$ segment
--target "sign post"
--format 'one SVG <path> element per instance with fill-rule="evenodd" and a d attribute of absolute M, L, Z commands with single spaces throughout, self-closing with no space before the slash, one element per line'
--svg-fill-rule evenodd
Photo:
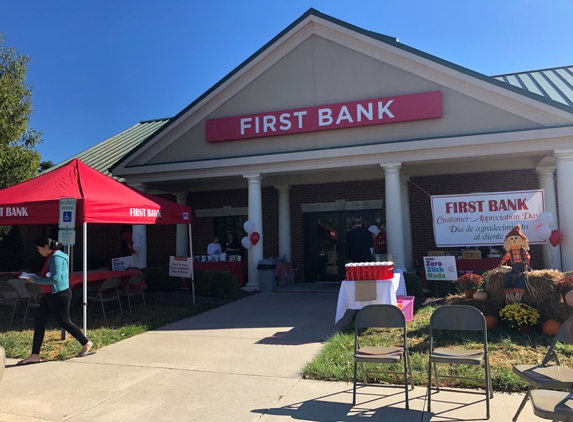
<path fill-rule="evenodd" d="M 191 284 L 193 305 L 195 305 L 194 281 L 192 277 L 192 265 L 191 258 L 182 256 L 181 257 L 175 256 L 170 256 L 169 276 L 175 277 L 179 277 L 191 279 Z"/>
<path fill-rule="evenodd" d="M 75 245 L 76 204 L 76 198 L 61 198 L 59 202 L 58 243 L 62 245 L 67 246 L 68 256 L 71 256 L 70 252 L 71 246 Z M 66 340 L 66 331 L 62 329 L 61 332 L 61 339 Z M 68 265 L 72 264 L 69 259 Z"/>

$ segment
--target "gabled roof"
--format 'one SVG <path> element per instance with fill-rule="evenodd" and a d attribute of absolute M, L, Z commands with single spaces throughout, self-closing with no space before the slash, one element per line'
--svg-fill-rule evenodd
<path fill-rule="evenodd" d="M 556 101 L 552 96 L 542 96 L 533 90 L 524 89 L 519 85 L 508 84 L 502 79 L 493 78 L 424 52 L 400 43 L 398 39 L 361 28 L 320 12 L 315 9 L 311 8 L 300 17 L 263 46 L 233 70 L 175 116 L 166 124 L 157 130 L 156 135 L 160 133 L 171 125 L 176 123 L 180 117 L 184 115 L 190 110 L 211 94 L 269 48 L 294 28 L 310 16 L 314 16 L 357 33 L 423 58 L 499 87 L 533 99 L 573 114 L 573 109 L 569 103 L 561 101 Z M 150 136 L 122 157 L 110 167 L 112 171 L 122 163 L 136 151 L 151 140 L 155 136 Z"/>
<path fill-rule="evenodd" d="M 562 67 L 552 68 L 493 76 L 495 79 L 525 90 L 571 107 L 573 107 L 573 66 L 564 66 Z"/>
<path fill-rule="evenodd" d="M 44 173 L 52 171 L 63 166 L 73 160 L 78 159 L 90 167 L 103 173 L 123 183 L 126 179 L 119 177 L 113 177 L 109 171 L 109 167 L 131 151 L 146 139 L 152 135 L 161 127 L 171 119 L 169 118 L 142 121 L 127 129 L 99 143 L 94 146 L 71 157 L 61 162 L 47 170 Z"/>

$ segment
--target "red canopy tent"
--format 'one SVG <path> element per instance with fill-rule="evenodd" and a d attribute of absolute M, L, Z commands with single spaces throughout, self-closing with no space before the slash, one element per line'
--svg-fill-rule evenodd
<path fill-rule="evenodd" d="M 0 225 L 53 225 L 58 223 L 60 198 L 76 198 L 76 225 L 83 225 L 84 235 L 83 255 L 84 263 L 84 330 L 86 330 L 87 312 L 86 304 L 87 300 L 87 276 L 85 272 L 87 267 L 87 223 L 136 224 L 189 224 L 190 253 L 192 257 L 191 225 L 191 208 L 146 193 L 127 186 L 104 174 L 84 164 L 77 158 L 61 167 L 19 184 L 0 190 Z"/>

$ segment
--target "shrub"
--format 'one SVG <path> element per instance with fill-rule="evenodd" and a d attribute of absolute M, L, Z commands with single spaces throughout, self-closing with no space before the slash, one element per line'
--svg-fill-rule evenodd
<path fill-rule="evenodd" d="M 406 288 L 408 295 L 415 296 L 424 296 L 423 286 L 421 277 L 413 273 L 405 272 L 403 274 L 405 280 Z"/>
<path fill-rule="evenodd" d="M 197 295 L 217 298 L 234 300 L 238 298 L 240 290 L 238 279 L 232 274 L 228 272 L 215 270 L 213 271 L 204 271 L 195 279 L 195 292 Z"/>
<path fill-rule="evenodd" d="M 537 309 L 523 303 L 513 303 L 506 306 L 500 311 L 500 318 L 508 327 L 516 329 L 535 326 L 540 321 L 540 315 Z"/>
<path fill-rule="evenodd" d="M 165 292 L 169 291 L 173 291 L 181 287 L 182 282 L 181 278 L 169 276 L 169 268 L 166 266 L 161 266 L 157 267 L 151 267 L 143 268 L 142 270 L 146 275 L 147 290 L 151 292 L 156 292 L 161 291 Z"/>

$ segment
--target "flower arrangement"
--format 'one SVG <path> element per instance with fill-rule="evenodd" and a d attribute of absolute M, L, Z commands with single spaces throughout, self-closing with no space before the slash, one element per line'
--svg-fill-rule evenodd
<path fill-rule="evenodd" d="M 565 295 L 568 291 L 573 290 L 573 276 L 569 275 L 565 275 L 557 284 L 557 288 L 559 293 L 563 296 L 565 296 Z"/>
<path fill-rule="evenodd" d="M 482 288 L 484 282 L 482 277 L 478 274 L 470 273 L 466 273 L 461 276 L 454 282 L 458 291 L 460 292 L 478 290 Z"/>
<path fill-rule="evenodd" d="M 516 329 L 532 328 L 534 326 L 540 321 L 540 315 L 538 310 L 524 303 L 516 302 L 518 303 L 513 303 L 506 306 L 500 311 L 500 318 L 508 327 Z"/>

